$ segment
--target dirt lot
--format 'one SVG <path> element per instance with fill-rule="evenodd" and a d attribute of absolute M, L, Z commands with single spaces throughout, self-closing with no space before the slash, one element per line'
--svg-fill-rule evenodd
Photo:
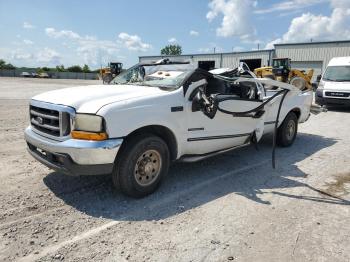
<path fill-rule="evenodd" d="M 110 177 L 70 177 L 55 173 L 32 159 L 27 152 L 22 130 L 28 125 L 28 101 L 32 95 L 48 90 L 83 84 L 94 84 L 98 81 L 0 78 L 0 180 L 0 261 L 214 261 L 350 261 L 350 110 L 334 109 L 326 113 L 311 117 L 307 123 L 300 125 L 299 134 L 295 143 L 291 148 L 277 149 L 277 170 L 271 168 L 271 138 L 266 138 L 260 143 L 258 153 L 252 146 L 193 164 L 174 163 L 166 180 L 155 194 L 140 200 L 129 199 L 112 189 Z"/>

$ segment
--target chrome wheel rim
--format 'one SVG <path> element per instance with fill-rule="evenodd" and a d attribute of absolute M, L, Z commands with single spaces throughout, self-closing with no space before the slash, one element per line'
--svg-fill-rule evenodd
<path fill-rule="evenodd" d="M 286 136 L 289 141 L 292 140 L 295 134 L 296 126 L 295 127 L 295 122 L 292 120 L 290 120 L 287 125 L 287 132 Z"/>
<path fill-rule="evenodd" d="M 139 157 L 137 161 L 134 169 L 134 173 L 135 179 L 138 184 L 142 186 L 147 186 L 151 184 L 156 180 L 160 173 L 162 164 L 160 153 L 155 150 L 147 150 Z"/>

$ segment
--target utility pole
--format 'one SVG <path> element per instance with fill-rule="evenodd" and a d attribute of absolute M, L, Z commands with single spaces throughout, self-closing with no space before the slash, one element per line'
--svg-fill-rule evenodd
<path fill-rule="evenodd" d="M 216 53 L 216 47 L 214 47 L 214 53 Z"/>

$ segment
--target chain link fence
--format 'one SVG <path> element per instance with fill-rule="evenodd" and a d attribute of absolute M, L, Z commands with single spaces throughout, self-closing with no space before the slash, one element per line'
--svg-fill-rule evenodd
<path fill-rule="evenodd" d="M 98 74 L 96 73 L 85 73 L 65 72 L 45 72 L 51 77 L 49 78 L 62 79 L 80 79 L 95 80 L 99 79 Z M 5 69 L 1 69 L 0 72 L 0 77 L 22 77 L 22 72 L 26 72 L 30 74 L 35 73 L 37 72 L 34 70 L 27 70 L 15 69 L 11 70 Z"/>

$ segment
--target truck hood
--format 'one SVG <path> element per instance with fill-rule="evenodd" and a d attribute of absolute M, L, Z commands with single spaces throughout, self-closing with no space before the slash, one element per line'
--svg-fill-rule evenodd
<path fill-rule="evenodd" d="M 325 90 L 340 91 L 350 91 L 350 82 L 339 82 L 327 81 L 323 81 L 323 85 Z"/>
<path fill-rule="evenodd" d="M 46 92 L 38 95 L 32 98 L 34 100 L 73 107 L 78 112 L 95 114 L 102 107 L 108 104 L 123 101 L 125 101 L 137 98 L 142 98 L 159 95 L 163 93 L 168 93 L 168 91 L 162 90 L 157 87 L 142 86 L 134 85 L 93 85 L 89 86 L 82 86 L 57 90 Z"/>

